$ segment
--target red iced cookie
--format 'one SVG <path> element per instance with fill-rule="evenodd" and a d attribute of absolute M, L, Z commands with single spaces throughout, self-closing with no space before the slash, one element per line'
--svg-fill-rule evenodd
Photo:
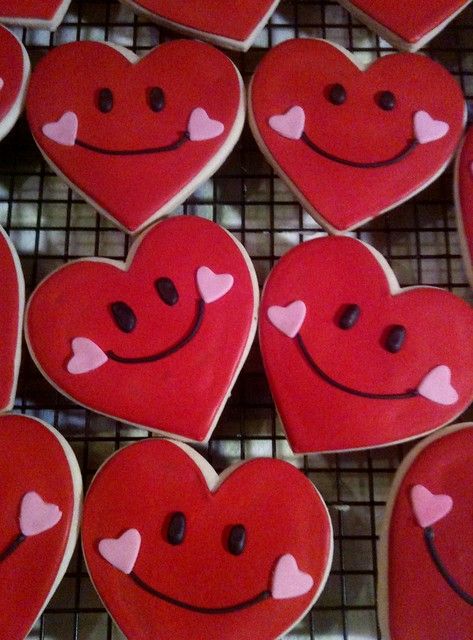
<path fill-rule="evenodd" d="M 439 64 L 420 54 L 396 54 L 382 57 L 364 70 L 348 51 L 322 40 L 297 39 L 285 42 L 270 50 L 258 67 L 251 83 L 249 110 L 250 124 L 261 150 L 308 211 L 329 231 L 335 233 L 353 229 L 410 198 L 429 184 L 445 169 L 459 142 L 466 117 L 465 104 L 460 88 L 452 76 Z"/>
<path fill-rule="evenodd" d="M 0 275 L 2 282 L 2 303 L 0 307 L 0 325 L 2 337 L 0 344 L 0 374 L 2 382 L 0 386 L 0 411 L 7 411 L 12 408 L 14 403 L 21 356 L 21 346 L 24 300 L 24 280 L 20 262 L 15 248 L 4 231 L 0 226 Z"/>
<path fill-rule="evenodd" d="M 240 640 L 244 638 L 274 640 L 291 628 L 309 609 L 317 599 L 327 579 L 332 557 L 332 533 L 330 519 L 323 501 L 311 482 L 290 464 L 275 459 L 256 459 L 228 469 L 220 478 L 204 459 L 187 446 L 153 439 L 126 447 L 109 459 L 94 478 L 85 501 L 82 534 L 83 549 L 89 573 L 106 607 L 128 640 L 167 640 L 190 637 L 194 640 Z"/>
<path fill-rule="evenodd" d="M 0 25 L 0 140 L 6 136 L 15 124 L 22 110 L 30 72 L 30 64 L 28 55 L 22 43 L 7 29 Z"/>
<path fill-rule="evenodd" d="M 74 549 L 78 533 L 81 492 L 82 488 L 80 470 L 72 450 L 62 436 L 47 424 L 35 419 L 19 415 L 0 416 L 0 490 L 2 509 L 0 524 L 0 619 L 1 637 L 10 640 L 23 640 L 53 594 L 66 570 Z"/>
<path fill-rule="evenodd" d="M 399 0 L 395 3 L 390 0 L 338 0 L 340 4 L 392 45 L 403 50 L 414 51 L 424 46 L 436 35 L 457 15 L 469 4 L 471 0 L 423 0 L 419 2 L 412 2 L 412 0 Z"/>
<path fill-rule="evenodd" d="M 0 22 L 8 24 L 42 28 L 47 28 L 54 31 L 62 21 L 65 14 L 70 4 L 70 0 L 13 0 L 0 0 Z"/>
<path fill-rule="evenodd" d="M 446 291 L 431 287 L 400 288 L 394 274 L 382 256 L 371 247 L 357 240 L 340 236 L 307 241 L 285 254 L 271 273 L 265 285 L 260 315 L 260 345 L 271 389 L 291 446 L 295 452 L 327 452 L 377 447 L 418 437 L 451 421 L 469 405 L 473 398 L 473 311 L 467 303 Z"/>
<path fill-rule="evenodd" d="M 281 0 L 240 0 L 229 5 L 222 4 L 221 0 L 192 0 L 182 3 L 177 3 L 173 0 L 121 0 L 126 4 L 130 5 L 133 9 L 164 26 L 207 40 L 228 48 L 246 51 L 252 44 Z"/>
<path fill-rule="evenodd" d="M 473 286 L 473 128 L 469 128 L 462 145 L 457 156 L 455 171 L 455 185 L 454 189 L 458 228 L 462 249 L 465 269 L 470 282 Z"/>
<path fill-rule="evenodd" d="M 128 50 L 100 42 L 74 42 L 56 48 L 42 59 L 33 73 L 27 100 L 27 116 L 36 142 L 53 169 L 95 207 L 125 230 L 135 234 L 153 220 L 174 209 L 218 169 L 232 149 L 241 132 L 244 119 L 243 85 L 236 67 L 223 53 L 204 43 L 180 40 L 163 44 L 141 59 Z"/>
<path fill-rule="evenodd" d="M 250 347 L 255 331 L 258 294 L 256 278 L 251 262 L 243 247 L 226 231 L 214 223 L 200 218 L 182 216 L 168 219 L 156 225 L 135 242 L 126 263 L 104 259 L 89 259 L 76 261 L 57 270 L 40 284 L 29 300 L 26 323 L 27 340 L 32 355 L 42 372 L 61 392 L 87 407 L 120 420 L 201 442 L 210 436 Z"/>
<path fill-rule="evenodd" d="M 473 423 L 452 426 L 423 441 L 410 452 L 396 474 L 386 510 L 385 524 L 380 546 L 379 606 L 380 620 L 384 640 L 471 640 L 473 627 L 473 554 L 471 542 L 473 535 Z"/>

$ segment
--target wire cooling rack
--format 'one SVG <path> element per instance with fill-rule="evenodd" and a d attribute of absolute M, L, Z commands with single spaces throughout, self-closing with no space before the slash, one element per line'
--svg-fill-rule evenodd
<path fill-rule="evenodd" d="M 380 638 L 376 617 L 377 542 L 386 496 L 394 472 L 409 446 L 342 455 L 293 457 L 281 429 L 263 372 L 258 347 L 254 346 L 208 448 L 199 447 L 218 471 L 236 461 L 257 456 L 273 456 L 286 459 L 302 469 L 318 487 L 329 506 L 335 533 L 335 552 L 332 570 L 324 593 L 312 611 L 287 637 L 293 640 L 372 640 Z M 70 259 L 86 256 L 125 258 L 130 240 L 68 189 L 44 163 L 22 119 L 14 130 L 0 145 L 0 221 L 11 236 L 21 256 L 28 292 L 48 273 Z M 320 231 L 265 162 L 247 128 L 239 144 L 222 169 L 177 211 L 210 218 L 225 226 L 244 243 L 254 262 L 261 285 L 277 258 L 294 245 Z M 465 299 L 473 300 L 462 267 L 452 199 L 452 175 L 450 170 L 413 200 L 362 228 L 356 235 L 376 246 L 388 258 L 402 285 L 429 284 L 445 287 Z M 72 404 L 53 389 L 40 375 L 24 348 L 16 410 L 48 420 L 68 438 L 78 456 L 86 488 L 100 463 L 122 444 L 150 435 L 146 432 L 97 415 Z M 367 62 L 392 49 L 333 2 L 302 0 L 284 0 L 253 48 L 247 54 L 230 54 L 247 81 L 266 48 L 293 36 L 327 38 L 349 48 Z M 86 0 L 73 3 L 62 26 L 52 35 L 45 31 L 17 30 L 35 63 L 51 46 L 77 39 L 111 40 L 141 53 L 174 35 L 134 16 L 130 10 L 114 1 Z M 36 640 L 117 640 L 122 637 L 106 614 L 88 578 L 80 552 L 76 551 L 62 584 L 29 637 Z M 466 9 L 426 50 L 457 77 L 467 98 L 473 96 L 473 8 Z"/>

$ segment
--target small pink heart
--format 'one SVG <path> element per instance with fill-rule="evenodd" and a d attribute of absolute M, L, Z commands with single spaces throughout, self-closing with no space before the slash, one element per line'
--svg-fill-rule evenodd
<path fill-rule="evenodd" d="M 442 138 L 448 133 L 449 129 L 448 123 L 439 120 L 435 120 L 425 111 L 420 111 L 415 113 L 414 118 L 414 130 L 416 138 L 420 144 L 425 144 Z"/>
<path fill-rule="evenodd" d="M 77 135 L 78 127 L 78 120 L 77 116 L 74 112 L 68 111 L 63 114 L 58 121 L 45 124 L 42 128 L 43 134 L 48 138 L 59 144 L 66 146 L 74 146 Z"/>
<path fill-rule="evenodd" d="M 141 547 L 141 534 L 135 529 L 129 529 L 123 533 L 120 537 L 116 538 L 102 539 L 99 543 L 98 548 L 101 556 L 114 567 L 126 574 L 130 574 L 133 569 Z"/>
<path fill-rule="evenodd" d="M 98 368 L 108 361 L 108 358 L 101 348 L 96 345 L 92 340 L 82 337 L 77 337 L 72 340 L 72 344 L 73 356 L 67 364 L 67 369 L 69 373 L 75 375 L 89 372 Z"/>
<path fill-rule="evenodd" d="M 219 121 L 211 119 L 203 108 L 197 108 L 192 111 L 188 125 L 188 132 L 191 141 L 203 141 L 215 138 L 222 134 L 224 130 L 224 125 Z"/>
<path fill-rule="evenodd" d="M 422 485 L 415 485 L 411 491 L 411 498 L 414 514 L 419 525 L 423 528 L 431 526 L 446 516 L 451 510 L 453 506 L 453 501 L 450 496 L 441 494 L 437 495 L 432 494 L 427 488 Z"/>
<path fill-rule="evenodd" d="M 207 303 L 213 302 L 221 298 L 233 287 L 234 279 L 231 274 L 215 274 L 210 268 L 203 266 L 198 269 L 197 274 L 197 285 L 202 299 Z"/>
<path fill-rule="evenodd" d="M 457 392 L 451 384 L 451 371 L 447 365 L 439 365 L 429 372 L 421 382 L 417 390 L 420 395 L 431 401 L 441 405 L 450 405 L 454 404 L 458 401 L 459 397 Z"/>
<path fill-rule="evenodd" d="M 4 86 L 4 82 L 3 78 L 0 78 L 0 91 Z"/>
<path fill-rule="evenodd" d="M 294 106 L 288 110 L 284 115 L 274 115 L 269 118 L 269 125 L 274 131 L 287 138 L 297 140 L 301 138 L 305 125 L 305 113 L 303 108 L 299 106 Z"/>
<path fill-rule="evenodd" d="M 21 503 L 20 514 L 20 530 L 24 536 L 34 536 L 44 532 L 54 527 L 61 519 L 62 513 L 57 505 L 47 503 L 42 499 L 40 495 L 33 491 L 24 495 Z"/>
<path fill-rule="evenodd" d="M 277 600 L 298 597 L 304 595 L 310 591 L 314 584 L 313 578 L 308 574 L 303 572 L 299 569 L 295 558 L 290 554 L 286 554 L 280 558 L 273 573 L 271 591 L 272 597 Z"/>
<path fill-rule="evenodd" d="M 305 319 L 306 313 L 306 306 L 304 302 L 299 300 L 293 302 L 285 307 L 275 305 L 268 308 L 268 317 L 271 323 L 284 334 L 293 339 L 298 333 Z"/>

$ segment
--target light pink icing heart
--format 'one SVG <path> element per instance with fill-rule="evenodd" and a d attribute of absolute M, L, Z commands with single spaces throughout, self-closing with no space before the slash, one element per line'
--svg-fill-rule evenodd
<path fill-rule="evenodd" d="M 99 543 L 98 547 L 100 555 L 113 566 L 124 573 L 129 574 L 133 569 L 141 547 L 141 534 L 135 529 L 129 529 L 116 539 L 112 538 L 102 539 Z"/>
<path fill-rule="evenodd" d="M 205 141 L 220 136 L 224 130 L 224 125 L 219 121 L 211 119 L 203 108 L 197 108 L 192 111 L 188 125 L 188 132 L 191 141 Z"/>
<path fill-rule="evenodd" d="M 301 138 L 305 125 L 305 113 L 303 108 L 299 106 L 294 106 L 288 110 L 284 115 L 274 115 L 269 118 L 269 125 L 274 131 L 287 138 L 297 140 Z"/>
<path fill-rule="evenodd" d="M 108 359 L 108 358 L 101 348 L 88 338 L 80 337 L 72 339 L 72 344 L 73 356 L 67 364 L 67 368 L 68 372 L 75 375 L 89 372 L 96 369 L 104 364 Z"/>
<path fill-rule="evenodd" d="M 435 120 L 425 111 L 420 111 L 415 113 L 414 118 L 414 130 L 416 138 L 420 144 L 425 144 L 442 138 L 448 133 L 449 129 L 448 123 L 439 120 Z"/>
<path fill-rule="evenodd" d="M 0 78 L 0 91 L 4 86 L 4 82 L 3 78 Z"/>
<path fill-rule="evenodd" d="M 25 536 L 34 536 L 44 532 L 54 527 L 61 519 L 62 513 L 57 505 L 46 503 L 37 492 L 31 491 L 24 495 L 21 503 L 19 524 L 21 532 Z"/>
<path fill-rule="evenodd" d="M 286 306 L 279 306 L 275 305 L 268 308 L 268 317 L 271 323 L 279 330 L 288 337 L 293 338 L 297 335 L 305 319 L 306 313 L 306 306 L 304 302 L 300 300 L 297 300 Z"/>
<path fill-rule="evenodd" d="M 66 146 L 74 146 L 77 135 L 78 127 L 78 120 L 77 116 L 74 112 L 68 111 L 63 114 L 60 119 L 55 122 L 47 123 L 42 127 L 42 131 L 45 136 L 57 143 Z"/>
<path fill-rule="evenodd" d="M 417 390 L 420 395 L 431 401 L 441 405 L 450 405 L 454 404 L 458 401 L 459 397 L 457 392 L 451 384 L 451 371 L 449 367 L 445 365 L 439 365 L 429 372 L 421 382 Z"/>
<path fill-rule="evenodd" d="M 197 284 L 199 292 L 203 300 L 207 303 L 211 303 L 221 298 L 233 287 L 234 279 L 231 274 L 215 274 L 210 268 L 203 266 L 197 270 Z"/>
<path fill-rule="evenodd" d="M 289 553 L 280 558 L 273 573 L 272 579 L 271 594 L 274 599 L 286 599 L 298 597 L 304 595 L 310 591 L 314 584 L 313 578 L 308 574 L 303 572 L 299 569 L 295 557 Z"/>
<path fill-rule="evenodd" d="M 453 506 L 453 501 L 450 496 L 442 494 L 436 495 L 431 493 L 427 488 L 422 485 L 415 485 L 411 491 L 411 498 L 414 514 L 419 525 L 423 528 L 431 526 L 446 516 L 451 510 Z"/>

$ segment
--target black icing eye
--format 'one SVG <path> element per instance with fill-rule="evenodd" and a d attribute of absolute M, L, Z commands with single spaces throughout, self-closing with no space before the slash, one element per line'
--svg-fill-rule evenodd
<path fill-rule="evenodd" d="M 149 92 L 149 103 L 150 107 L 153 112 L 159 112 L 163 110 L 165 106 L 165 96 L 163 90 L 159 87 L 152 87 Z"/>
<path fill-rule="evenodd" d="M 361 310 L 359 306 L 355 304 L 349 304 L 344 307 L 338 319 L 338 325 L 340 329 L 347 330 L 353 328 L 359 319 L 361 314 Z"/>
<path fill-rule="evenodd" d="M 228 549 L 231 554 L 238 556 L 242 554 L 245 548 L 246 542 L 246 528 L 242 525 L 234 525 L 231 529 L 229 534 L 228 541 Z"/>
<path fill-rule="evenodd" d="M 341 84 L 337 83 L 332 85 L 329 89 L 328 96 L 329 101 L 334 105 L 339 106 L 345 103 L 347 96 L 345 88 Z"/>
<path fill-rule="evenodd" d="M 129 333 L 133 331 L 136 325 L 137 319 L 135 314 L 131 308 L 126 303 L 121 301 L 118 301 L 111 304 L 111 310 L 113 318 L 116 324 L 120 330 L 126 333 Z"/>
<path fill-rule="evenodd" d="M 394 94 L 390 91 L 382 91 L 377 94 L 375 98 L 377 105 L 382 109 L 386 111 L 390 111 L 394 109 L 396 105 L 396 98 Z"/>
<path fill-rule="evenodd" d="M 99 90 L 98 97 L 98 106 L 99 110 L 103 113 L 108 113 L 112 111 L 113 107 L 113 95 L 112 91 L 108 88 L 103 88 Z"/>
<path fill-rule="evenodd" d="M 183 512 L 176 512 L 172 514 L 169 522 L 167 532 L 167 541 L 171 544 L 175 546 L 182 544 L 184 540 L 186 531 L 186 518 Z"/>
<path fill-rule="evenodd" d="M 165 304 L 172 306 L 176 304 L 179 299 L 179 295 L 177 290 L 172 280 L 166 277 L 162 277 L 155 281 L 155 287 L 160 297 Z"/>
<path fill-rule="evenodd" d="M 398 353 L 402 348 L 404 344 L 406 337 L 406 328 L 401 325 L 393 325 L 389 330 L 385 342 L 385 349 L 391 353 Z"/>

